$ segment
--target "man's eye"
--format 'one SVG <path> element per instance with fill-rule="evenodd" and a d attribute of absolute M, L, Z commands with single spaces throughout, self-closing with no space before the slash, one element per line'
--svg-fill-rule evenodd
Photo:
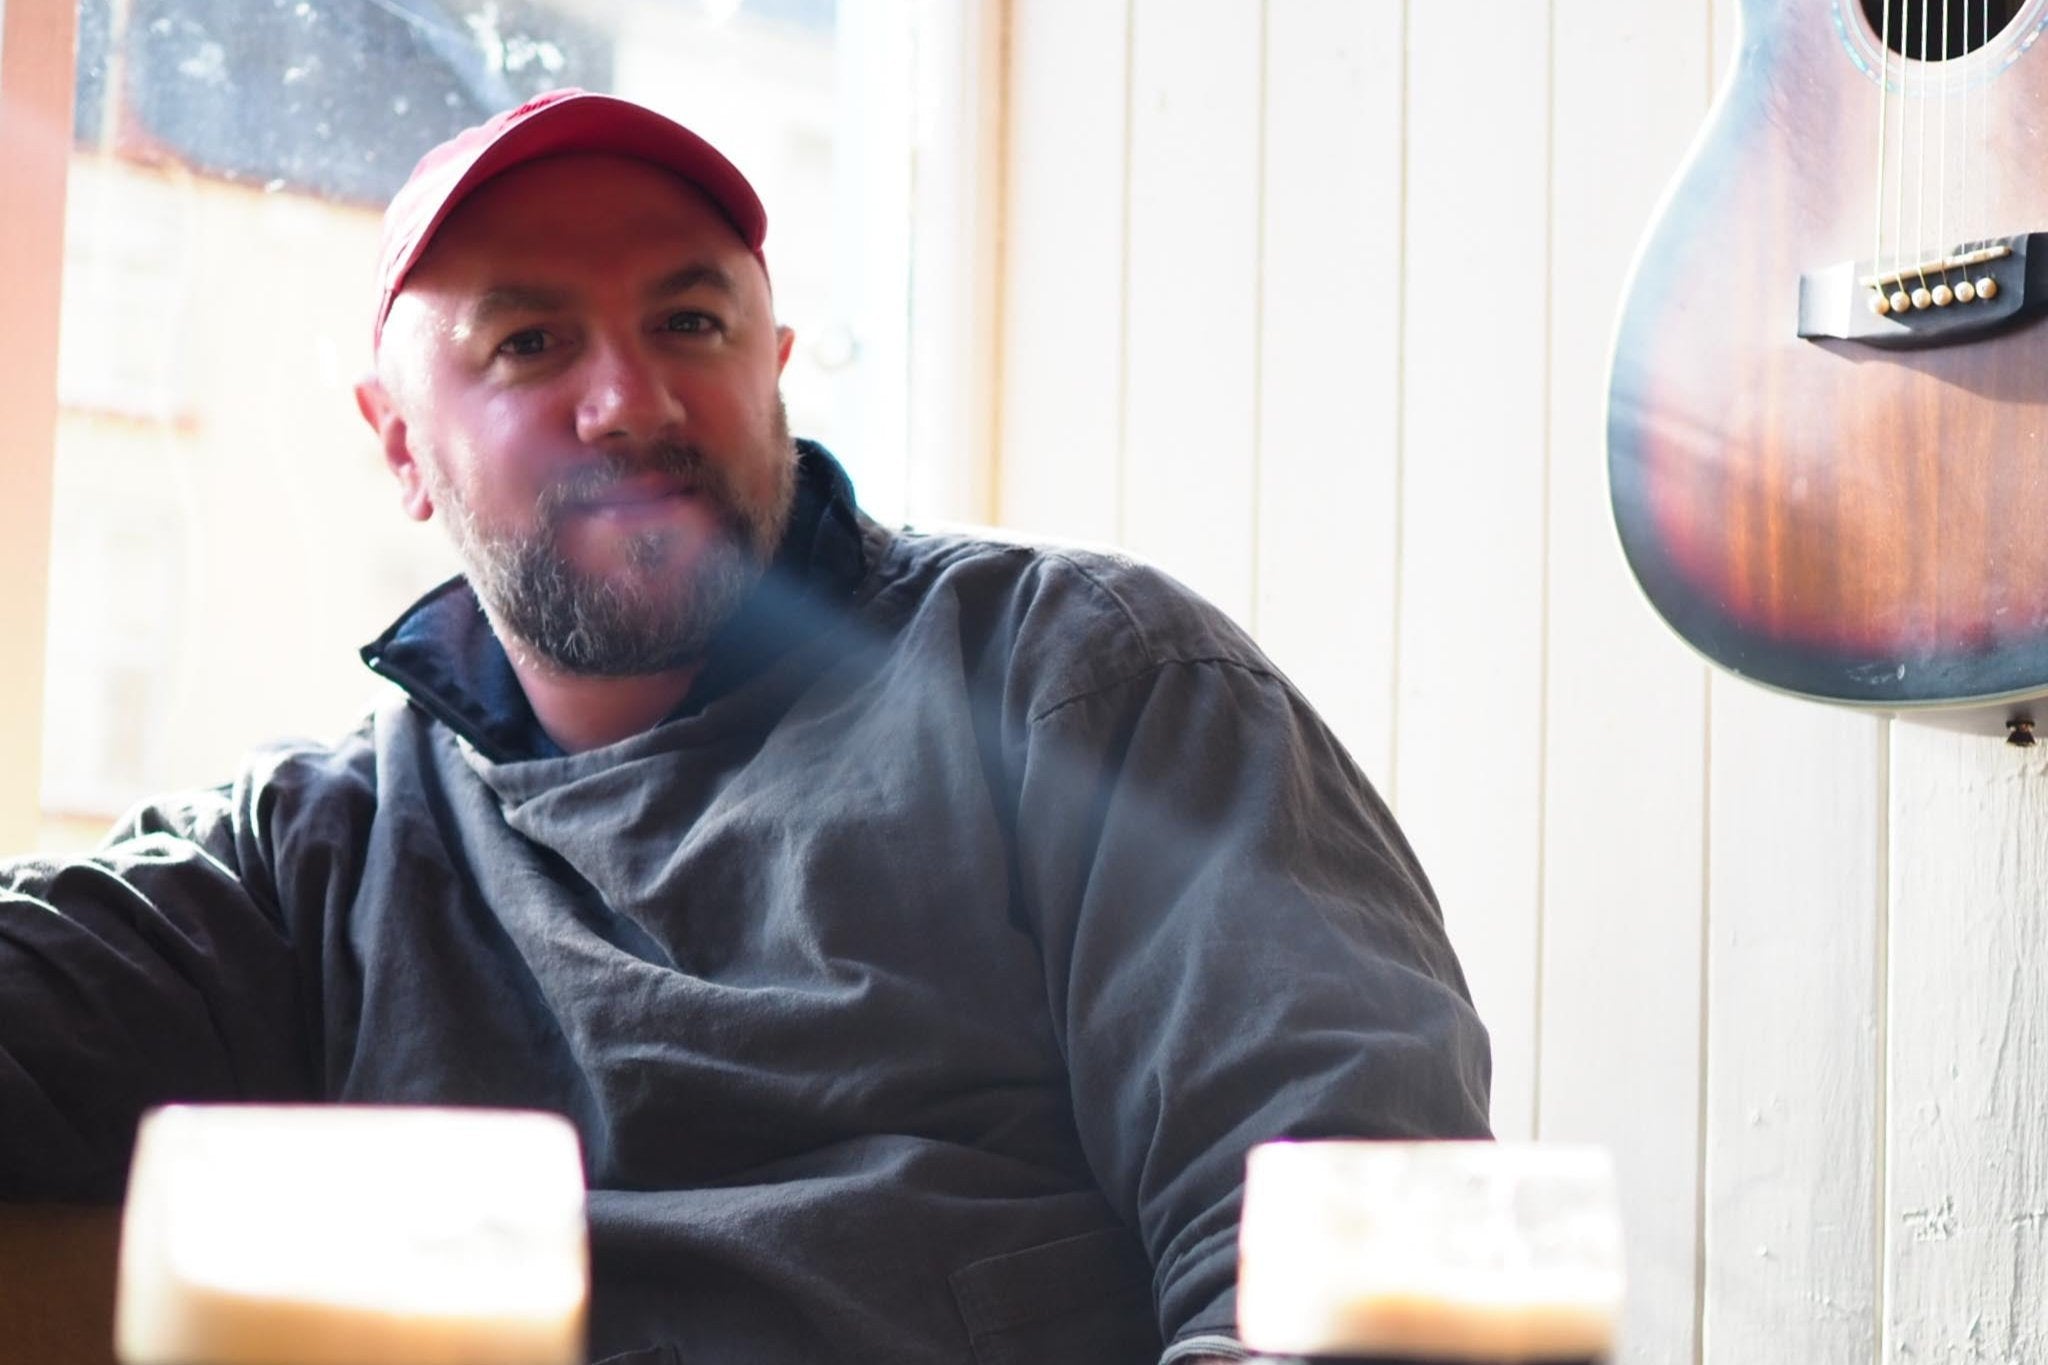
<path fill-rule="evenodd" d="M 686 310 L 670 314 L 664 322 L 664 330 L 677 333 L 691 334 L 711 332 L 717 330 L 718 324 L 716 319 L 705 313 L 692 310 Z"/>
<path fill-rule="evenodd" d="M 513 334 L 500 343 L 497 349 L 499 355 L 526 357 L 540 354 L 548 347 L 547 333 L 539 329 L 527 329 Z"/>

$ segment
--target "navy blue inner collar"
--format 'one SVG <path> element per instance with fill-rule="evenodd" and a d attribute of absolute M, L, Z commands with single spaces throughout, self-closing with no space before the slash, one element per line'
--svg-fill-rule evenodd
<path fill-rule="evenodd" d="M 768 572 L 732 619 L 713 637 L 704 666 L 673 719 L 694 713 L 755 675 L 815 628 L 818 607 L 843 603 L 857 587 L 867 568 L 853 486 L 842 468 L 820 444 L 800 439 L 796 489 L 788 525 Z M 458 576 L 438 586 L 406 611 L 381 637 L 362 648 L 368 667 L 399 685 L 420 705 L 496 763 L 562 755 L 536 719 L 506 655 L 465 578 Z"/>

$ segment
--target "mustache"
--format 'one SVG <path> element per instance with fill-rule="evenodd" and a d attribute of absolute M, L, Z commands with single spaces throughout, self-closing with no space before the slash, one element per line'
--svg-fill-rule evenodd
<path fill-rule="evenodd" d="M 676 480 L 724 505 L 731 506 L 730 489 L 723 469 L 693 444 L 678 442 L 657 442 L 637 451 L 608 450 L 571 468 L 543 489 L 539 496 L 537 509 L 544 522 L 551 523 L 570 507 L 602 498 L 620 483 L 652 474 Z"/>

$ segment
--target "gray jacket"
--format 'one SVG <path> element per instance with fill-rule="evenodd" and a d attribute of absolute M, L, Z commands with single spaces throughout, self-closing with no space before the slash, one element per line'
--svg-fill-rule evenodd
<path fill-rule="evenodd" d="M 720 645 L 690 706 L 661 726 L 596 752 L 561 756 L 539 736 L 466 585 L 445 585 L 368 652 L 407 692 L 338 744 L 270 751 L 228 786 L 152 803 L 90 859 L 0 864 L 0 1197 L 95 1198 L 118 1194 L 138 1112 L 171 1098 L 522 1105 L 568 1114 L 585 1142 L 593 1249 L 592 1354 L 645 1362 L 1142 1362 L 1194 1352 L 1232 1331 L 1240 1164 L 1251 1143 L 1281 1135 L 1483 1135 L 1487 1049 L 1426 882 L 1386 809 L 1303 699 L 1224 616 L 1164 576 L 1118 558 L 887 532 L 858 515 L 835 464 L 807 446 L 803 498 L 775 573 Z"/>

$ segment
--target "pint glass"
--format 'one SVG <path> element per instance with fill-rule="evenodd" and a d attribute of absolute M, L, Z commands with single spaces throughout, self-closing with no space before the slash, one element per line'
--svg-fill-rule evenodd
<path fill-rule="evenodd" d="M 1266 1359 L 1458 1365 L 1606 1365 L 1623 1291 L 1620 1232 L 1610 1162 L 1604 1150 L 1588 1146 L 1467 1142 L 1302 1141 L 1263 1144 L 1250 1152 L 1240 1235 L 1239 1327 L 1242 1340 Z"/>

